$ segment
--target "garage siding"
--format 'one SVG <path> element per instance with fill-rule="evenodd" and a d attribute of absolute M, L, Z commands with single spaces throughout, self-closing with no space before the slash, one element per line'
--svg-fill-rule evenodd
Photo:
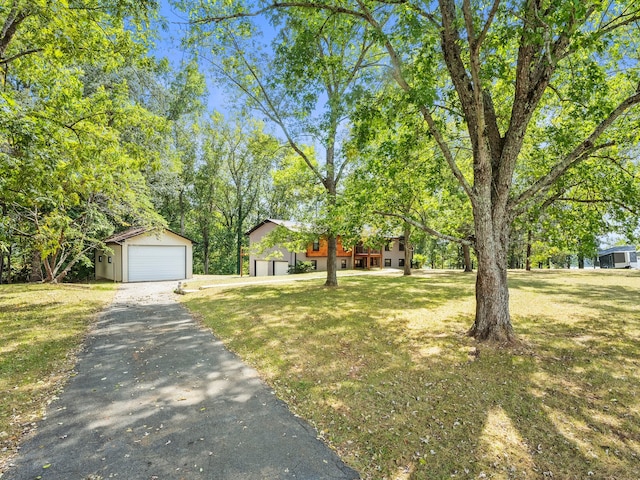
<path fill-rule="evenodd" d="M 186 246 L 151 246 L 129 245 L 128 250 L 128 282 L 174 280 L 181 280 L 186 278 Z"/>

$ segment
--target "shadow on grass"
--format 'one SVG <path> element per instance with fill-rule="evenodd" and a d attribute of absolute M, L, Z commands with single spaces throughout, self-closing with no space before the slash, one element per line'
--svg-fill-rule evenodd
<path fill-rule="evenodd" d="M 81 343 L 93 314 L 102 308 L 111 297 L 112 286 L 95 288 L 104 291 L 99 294 L 92 292 L 87 293 L 87 287 L 80 289 L 61 285 L 27 284 L 0 285 L 0 329 L 2 336 L 0 347 L 0 437 L 0 469 L 4 460 L 14 448 L 25 428 L 41 415 L 45 402 L 54 392 L 72 366 L 72 354 Z"/>
<path fill-rule="evenodd" d="M 295 420 L 252 371 L 230 354 L 207 331 L 198 327 L 185 309 L 171 300 L 146 303 L 134 297 L 119 297 L 100 317 L 77 367 L 79 374 L 70 381 L 63 394 L 50 408 L 46 419 L 40 423 L 36 434 L 25 441 L 13 467 L 7 471 L 8 478 L 17 480 L 39 478 L 284 478 L 351 478 L 300 421 Z"/>
<path fill-rule="evenodd" d="M 481 475 L 497 478 L 610 478 L 631 479 L 640 477 L 640 417 L 636 395 L 639 388 L 637 290 L 623 283 L 616 285 L 581 284 L 581 279 L 554 275 L 512 275 L 511 291 L 531 295 L 531 302 L 561 301 L 586 311 L 570 323 L 554 316 L 513 314 L 517 331 L 532 348 L 514 352 L 479 346 L 463 334 L 473 321 L 474 276 L 448 272 L 410 277 L 365 277 L 342 279 L 339 289 L 325 289 L 313 284 L 245 288 L 186 298 L 187 307 L 197 312 L 227 344 L 261 371 L 296 412 L 311 420 L 341 455 L 367 478 L 393 477 L 404 478 L 477 478 Z M 600 302 L 615 297 L 616 303 Z"/>

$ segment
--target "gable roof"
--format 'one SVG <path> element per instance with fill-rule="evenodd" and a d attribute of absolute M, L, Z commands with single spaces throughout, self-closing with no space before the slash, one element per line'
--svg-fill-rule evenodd
<path fill-rule="evenodd" d="M 150 230 L 144 227 L 131 227 L 129 229 L 119 233 L 112 235 L 103 241 L 106 243 L 121 243 L 127 239 L 142 235 L 149 232 Z M 195 243 L 192 239 L 166 228 L 162 230 L 164 230 L 172 233 L 173 234 Z"/>
<path fill-rule="evenodd" d="M 312 224 L 295 221 L 279 219 L 267 218 L 246 232 L 245 235 L 249 235 L 263 226 L 268 223 L 272 223 L 283 227 L 293 232 L 312 231 Z M 383 235 L 385 238 L 392 239 L 398 238 L 399 239 L 404 239 L 404 235 L 400 234 L 389 234 Z M 363 229 L 370 235 L 373 233 L 373 229 L 367 226 Z"/>
<path fill-rule="evenodd" d="M 268 218 L 263 221 L 245 233 L 245 235 L 249 235 L 264 225 L 268 223 L 272 223 L 286 228 L 291 231 L 296 232 L 303 231 L 305 227 L 309 228 L 309 225 L 299 222 L 295 221 L 278 219 L 274 219 Z"/>

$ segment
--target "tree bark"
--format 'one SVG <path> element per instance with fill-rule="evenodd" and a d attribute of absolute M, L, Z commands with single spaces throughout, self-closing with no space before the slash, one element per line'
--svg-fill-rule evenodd
<path fill-rule="evenodd" d="M 527 233 L 526 255 L 526 271 L 531 271 L 531 264 L 532 242 L 532 232 L 530 228 Z"/>
<path fill-rule="evenodd" d="M 584 254 L 580 253 L 579 255 L 578 253 L 578 268 L 580 269 L 584 269 Z"/>
<path fill-rule="evenodd" d="M 238 218 L 236 228 L 236 274 L 239 275 L 241 274 L 242 264 L 242 260 L 241 256 L 242 250 L 242 225 L 243 221 L 242 212 L 242 203 L 240 202 L 238 209 Z M 238 192 L 238 198 L 240 201 L 240 192 Z"/>
<path fill-rule="evenodd" d="M 209 274 L 210 248 L 210 243 L 208 231 L 206 228 L 203 233 L 203 239 L 202 243 L 203 253 L 203 261 L 204 265 L 203 266 L 204 274 L 207 275 Z"/>
<path fill-rule="evenodd" d="M 37 250 L 34 250 L 32 254 L 31 268 L 30 279 L 29 281 L 33 283 L 38 282 L 43 282 L 42 267 L 42 262 L 40 254 Z"/>
<path fill-rule="evenodd" d="M 464 267 L 464 272 L 472 272 L 473 268 L 471 260 L 470 246 L 465 244 L 462 244 L 465 268 Z"/>
<path fill-rule="evenodd" d="M 45 282 L 49 283 L 54 281 L 54 277 L 52 263 L 56 264 L 55 263 L 55 259 L 53 262 L 50 256 L 43 259 L 43 263 L 45 268 L 45 273 L 44 282 Z"/>
<path fill-rule="evenodd" d="M 475 321 L 468 334 L 481 341 L 489 340 L 501 343 L 511 343 L 515 341 L 515 334 L 510 320 L 509 305 L 509 295 L 506 270 L 500 266 L 496 260 L 487 259 L 484 255 L 480 254 L 476 284 L 476 316 Z"/>
<path fill-rule="evenodd" d="M 11 284 L 12 282 L 11 260 L 12 252 L 12 246 L 10 245 L 8 250 L 7 257 L 7 284 Z"/>
<path fill-rule="evenodd" d="M 337 240 L 336 235 L 331 233 L 327 235 L 328 248 L 327 263 L 327 276 L 325 286 L 330 287 L 334 287 L 338 286 L 337 275 Z"/>
<path fill-rule="evenodd" d="M 403 275 L 407 276 L 411 276 L 411 265 L 412 255 L 411 257 L 412 248 L 410 243 L 411 227 L 406 221 L 404 224 L 404 244 L 405 248 L 404 253 L 404 262 Z"/>
<path fill-rule="evenodd" d="M 185 217 L 184 196 L 184 190 L 180 190 L 179 195 L 179 199 L 180 221 L 180 233 L 181 235 L 185 235 Z"/>
<path fill-rule="evenodd" d="M 510 222 L 508 218 L 493 215 L 492 209 L 489 202 L 478 202 L 474 208 L 474 218 L 476 238 L 476 252 L 478 260 L 478 266 L 476 282 L 476 314 L 474 323 L 468 334 L 481 341 L 493 341 L 499 343 L 513 343 L 516 339 L 510 319 L 509 306 L 509 294 L 507 278 L 507 257 L 510 228 Z"/>

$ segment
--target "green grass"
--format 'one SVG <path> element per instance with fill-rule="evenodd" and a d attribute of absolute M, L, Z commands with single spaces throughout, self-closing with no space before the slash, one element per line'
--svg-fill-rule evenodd
<path fill-rule="evenodd" d="M 22 434 L 31 429 L 33 422 L 40 418 L 46 405 L 68 376 L 74 364 L 74 354 L 82 342 L 92 319 L 113 297 L 115 286 L 111 283 L 91 285 L 55 285 L 33 284 L 0 285 L 0 472 L 9 455 L 13 453 Z"/>
<path fill-rule="evenodd" d="M 640 273 L 627 271 L 539 271 L 510 273 L 512 321 L 523 345 L 510 351 L 477 344 L 464 334 L 471 325 L 474 311 L 474 275 L 446 272 L 428 272 L 410 277 L 370 276 L 342 278 L 337 289 L 322 288 L 322 279 L 295 283 L 211 289 L 187 295 L 183 300 L 234 351 L 256 368 L 294 412 L 309 420 L 332 447 L 365 478 L 386 479 L 496 478 L 501 479 L 557 478 L 566 479 L 639 479 L 640 471 Z"/>

